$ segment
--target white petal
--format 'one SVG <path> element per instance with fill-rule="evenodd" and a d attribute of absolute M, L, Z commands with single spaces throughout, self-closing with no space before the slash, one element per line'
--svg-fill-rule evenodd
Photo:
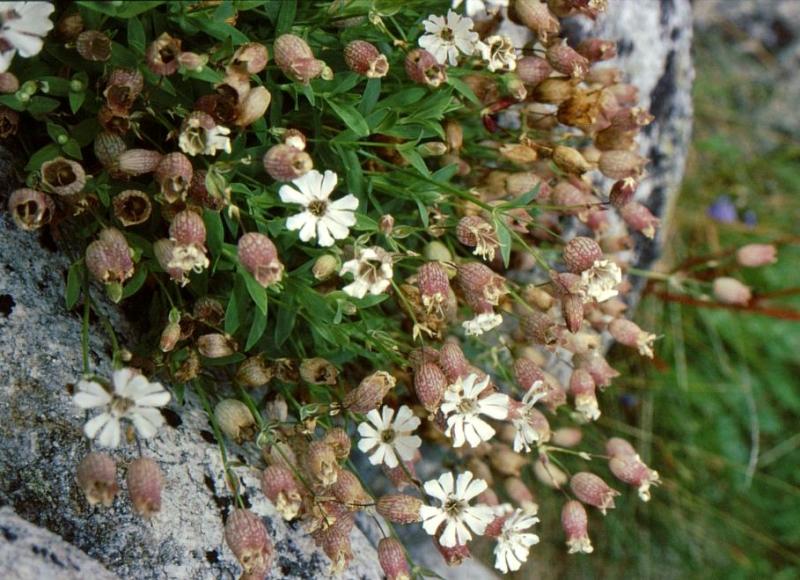
<path fill-rule="evenodd" d="M 375 449 L 373 453 L 369 458 L 370 463 L 374 465 L 380 465 L 384 460 L 387 448 L 386 444 L 379 444 Z"/>
<path fill-rule="evenodd" d="M 116 393 L 125 396 L 127 393 L 127 386 L 129 382 L 134 376 L 136 374 L 132 368 L 125 368 L 119 369 L 113 372 L 112 379 L 113 386 Z"/>
<path fill-rule="evenodd" d="M 449 521 L 446 526 L 439 539 L 440 544 L 444 547 L 453 547 L 459 544 L 457 537 L 457 533 L 459 530 L 459 525 L 452 521 Z"/>
<path fill-rule="evenodd" d="M 137 406 L 146 407 L 162 407 L 168 404 L 171 398 L 170 393 L 162 389 L 162 390 L 143 396 L 135 400 Z"/>
<path fill-rule="evenodd" d="M 331 235 L 330 231 L 327 224 L 328 220 L 318 220 L 317 227 L 317 242 L 319 246 L 324 247 L 329 247 L 333 245 L 335 240 Z"/>
<path fill-rule="evenodd" d="M 42 37 L 30 35 L 12 30 L 4 30 L 2 34 L 4 38 L 15 47 L 21 56 L 27 58 L 36 55 L 42 50 L 43 45 L 43 41 Z"/>
<path fill-rule="evenodd" d="M 406 461 L 412 460 L 418 448 L 421 446 L 421 439 L 417 436 L 408 436 L 406 437 L 401 437 L 395 440 L 395 450 L 402 459 Z"/>
<path fill-rule="evenodd" d="M 399 462 L 397 456 L 393 447 L 389 445 L 384 445 L 385 455 L 384 462 L 388 468 L 394 468 L 398 466 Z"/>
<path fill-rule="evenodd" d="M 364 297 L 368 291 L 369 287 L 368 283 L 363 279 L 357 279 L 352 283 L 346 286 L 342 289 L 345 293 L 352 297 L 360 299 Z"/>
<path fill-rule="evenodd" d="M 366 454 L 368 454 L 374 447 L 380 443 L 379 439 L 375 437 L 362 437 L 358 442 L 357 447 L 358 445 L 359 450 Z"/>
<path fill-rule="evenodd" d="M 420 418 L 415 416 L 412 411 L 408 406 L 404 405 L 398 410 L 394 424 L 395 430 L 402 432 L 410 432 L 418 428 L 421 422 Z"/>
<path fill-rule="evenodd" d="M 358 208 L 359 204 L 358 198 L 351 194 L 348 194 L 343 197 L 330 203 L 328 207 L 331 209 L 339 211 L 346 211 L 344 210 L 354 211 Z"/>
<path fill-rule="evenodd" d="M 371 409 L 366 415 L 366 419 L 379 431 L 385 429 L 386 425 L 383 421 L 380 414 L 377 409 Z"/>
<path fill-rule="evenodd" d="M 102 446 L 115 448 L 118 447 L 121 439 L 121 430 L 119 421 L 115 419 L 110 419 L 105 425 L 97 438 L 98 443 Z"/>
<path fill-rule="evenodd" d="M 280 199 L 285 203 L 291 203 L 308 206 L 311 201 L 311 197 L 289 185 L 283 185 L 279 190 Z"/>
<path fill-rule="evenodd" d="M 145 417 L 139 413 L 131 413 L 127 416 L 131 421 L 141 437 L 146 439 L 154 436 L 158 430 L 156 426 Z"/>
<path fill-rule="evenodd" d="M 500 420 L 506 419 L 508 415 L 509 398 L 505 395 L 501 393 L 496 393 L 479 400 L 478 401 L 479 412 L 492 418 Z"/>
<path fill-rule="evenodd" d="M 93 439 L 97 433 L 108 421 L 112 419 L 111 415 L 108 413 L 101 413 L 88 421 L 84 426 L 84 433 L 89 439 Z"/>
<path fill-rule="evenodd" d="M 336 173 L 327 169 L 324 174 L 323 180 L 321 181 L 319 195 L 319 199 L 327 199 L 335 188 L 338 182 L 338 177 Z"/>
<path fill-rule="evenodd" d="M 349 233 L 348 227 L 344 225 L 337 220 L 332 218 L 330 215 L 326 214 L 322 219 L 320 223 L 324 225 L 333 236 L 336 239 L 345 239 Z"/>
<path fill-rule="evenodd" d="M 82 408 L 94 408 L 108 404 L 112 399 L 111 394 L 106 391 L 100 384 L 93 381 L 80 381 L 78 384 L 78 392 L 73 396 L 73 403 Z"/>
<path fill-rule="evenodd" d="M 289 217 L 286 221 L 286 226 L 288 230 L 293 231 L 303 228 L 310 222 L 315 224 L 316 219 L 308 210 Z M 301 238 L 302 240 L 302 233 Z"/>
<path fill-rule="evenodd" d="M 420 506 L 420 515 L 423 520 L 422 527 L 429 534 L 434 536 L 441 525 L 447 518 L 446 514 L 438 508 L 430 506 Z"/>
<path fill-rule="evenodd" d="M 467 483 L 465 488 L 459 496 L 466 501 L 469 501 L 481 494 L 489 487 L 486 481 L 482 479 L 473 479 Z"/>

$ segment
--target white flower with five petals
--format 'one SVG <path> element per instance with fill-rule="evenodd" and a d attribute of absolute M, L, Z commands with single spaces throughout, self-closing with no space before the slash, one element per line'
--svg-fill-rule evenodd
<path fill-rule="evenodd" d="M 0 2 L 0 72 L 7 71 L 16 52 L 25 58 L 33 57 L 43 49 L 43 38 L 54 26 L 49 17 L 55 11 L 55 6 L 51 2 L 37 1 L 22 1 L 18 2 Z"/>
<path fill-rule="evenodd" d="M 519 508 L 510 516 L 504 522 L 494 550 L 496 558 L 495 567 L 506 575 L 510 571 L 517 571 L 527 559 L 531 547 L 539 542 L 539 537 L 535 534 L 524 531 L 539 522 L 538 518 L 527 514 Z"/>
<path fill-rule="evenodd" d="M 113 393 L 109 391 L 97 382 L 82 380 L 77 385 L 77 391 L 73 397 L 73 402 L 82 409 L 105 408 L 103 412 L 89 420 L 84 427 L 85 435 L 91 439 L 96 437 L 100 445 L 106 447 L 118 447 L 121 440 L 121 419 L 125 418 L 132 422 L 139 435 L 144 438 L 151 438 L 164 423 L 164 419 L 158 408 L 166 405 L 170 400 L 171 396 L 160 383 L 152 383 L 134 369 L 124 368 L 113 372 Z"/>
<path fill-rule="evenodd" d="M 411 433 L 420 426 L 420 419 L 416 417 L 408 406 L 402 405 L 394 418 L 394 409 L 388 406 L 383 406 L 380 415 L 377 410 L 372 410 L 366 415 L 367 421 L 359 424 L 358 431 L 361 436 L 358 446 L 361 451 L 370 454 L 369 459 L 370 463 L 374 465 L 384 464 L 391 469 L 399 465 L 398 455 L 403 461 L 411 461 L 421 444 L 421 438 Z"/>
<path fill-rule="evenodd" d="M 419 46 L 432 54 L 436 59 L 438 63 L 443 65 L 448 62 L 452 66 L 457 65 L 459 53 L 469 56 L 474 53 L 479 37 L 478 33 L 472 30 L 473 25 L 472 19 L 463 17 L 450 9 L 446 17 L 434 15 L 430 15 L 423 23 L 426 33 L 418 39 Z"/>
<path fill-rule="evenodd" d="M 354 281 L 343 288 L 344 293 L 355 298 L 362 298 L 368 293 L 372 295 L 378 295 L 384 292 L 390 286 L 393 275 L 392 256 L 382 248 L 377 246 L 357 251 L 355 258 L 344 263 L 339 274 L 353 274 Z"/>
<path fill-rule="evenodd" d="M 466 441 L 472 447 L 476 447 L 485 441 L 489 441 L 494 435 L 495 431 L 480 415 L 485 415 L 493 419 L 502 420 L 507 419 L 510 401 L 507 395 L 499 393 L 494 393 L 484 397 L 479 397 L 486 388 L 490 380 L 488 376 L 478 383 L 478 374 L 472 373 L 464 379 L 459 378 L 457 382 L 450 386 L 445 392 L 441 411 L 447 418 L 447 427 L 445 434 L 453 438 L 453 447 L 462 447 Z"/>
<path fill-rule="evenodd" d="M 541 399 L 547 396 L 548 392 L 542 381 L 535 381 L 521 400 L 521 405 L 515 410 L 511 419 L 512 424 L 516 432 L 513 443 L 513 451 L 518 452 L 523 451 L 530 452 L 531 446 L 539 442 L 540 438 L 539 432 L 535 429 L 534 420 L 532 416 L 534 409 L 534 405 Z"/>
<path fill-rule="evenodd" d="M 424 530 L 431 535 L 435 535 L 445 524 L 438 541 L 444 547 L 452 547 L 464 544 L 472 539 L 472 533 L 482 535 L 488 525 L 495 518 L 491 507 L 484 505 L 470 506 L 469 502 L 488 488 L 487 483 L 481 479 L 474 479 L 471 471 L 465 471 L 454 481 L 453 473 L 444 473 L 436 480 L 427 481 L 424 485 L 425 492 L 440 502 L 441 506 L 432 506 L 424 505 L 419 508 Z"/>
<path fill-rule="evenodd" d="M 349 194 L 335 201 L 330 201 L 329 197 L 337 185 L 338 177 L 334 171 L 326 170 L 324 175 L 314 169 L 291 182 L 295 187 L 284 185 L 278 190 L 282 202 L 302 205 L 305 209 L 302 213 L 289 217 L 286 224 L 290 231 L 300 230 L 299 237 L 304 242 L 316 238 L 319 246 L 327 247 L 333 245 L 335 240 L 345 239 L 349 234 L 349 228 L 356 224 L 355 212 L 359 202 L 355 196 Z"/>

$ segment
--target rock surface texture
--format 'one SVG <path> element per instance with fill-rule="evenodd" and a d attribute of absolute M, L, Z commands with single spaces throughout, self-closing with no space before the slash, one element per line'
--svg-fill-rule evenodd
<path fill-rule="evenodd" d="M 135 578 L 139 580 L 237 578 L 241 570 L 222 538 L 222 524 L 232 505 L 232 495 L 225 489 L 221 459 L 203 412 L 191 400 L 181 408 L 173 403 L 165 413 L 169 425 L 156 439 L 143 446 L 142 453 L 157 460 L 166 476 L 161 514 L 148 522 L 132 513 L 124 482 L 125 464 L 135 457 L 135 448 L 129 445 L 116 453 L 121 491 L 111 509 L 90 508 L 74 482 L 75 466 L 90 449 L 81 431 L 85 417 L 72 406 L 69 387 L 81 376 L 81 317 L 64 309 L 64 276 L 69 263 L 51 241 L 43 245 L 36 234 L 21 232 L 3 215 L 0 219 L 0 371 L 0 504 L 7 506 L 0 513 L 0 575 L 5 578 Z M 649 177 L 642 183 L 637 198 L 659 216 L 665 216 L 680 183 L 690 131 L 692 70 L 690 60 L 691 14 L 688 0 L 611 0 L 609 14 L 597 21 L 593 34 L 620 41 L 620 65 L 641 92 L 643 106 L 648 107 L 657 119 L 643 134 L 642 153 L 650 157 Z M 265 522 L 276 546 L 273 577 L 313 579 L 328 577 L 329 562 L 299 526 L 284 523 L 258 489 L 257 474 L 238 469 L 246 489 L 245 501 Z M 374 546 L 360 530 L 353 530 L 354 564 L 340 578 L 381 578 Z M 490 578 L 495 575 L 482 567 L 447 569 L 427 538 L 420 535 L 413 550 L 424 564 L 448 578 Z M 100 374 L 109 374 L 109 352 L 99 324 L 90 326 L 90 366 Z M 658 244 L 638 239 L 639 267 L 649 267 L 658 255 Z M 110 308 L 108 314 L 125 339 L 125 325 Z M 574 34 L 586 34 L 590 23 L 574 22 Z M 81 550 L 70 547 L 36 525 L 48 529 Z M 26 526 L 12 511 L 34 525 Z M 6 180 L 10 173 L 0 168 L 1 177 Z M 49 563 L 50 573 L 39 566 Z M 28 560 L 19 555 L 28 549 Z"/>

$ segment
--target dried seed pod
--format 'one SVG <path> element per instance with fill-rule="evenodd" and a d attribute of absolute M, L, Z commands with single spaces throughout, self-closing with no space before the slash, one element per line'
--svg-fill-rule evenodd
<path fill-rule="evenodd" d="M 305 84 L 322 75 L 325 67 L 325 63 L 315 58 L 311 49 L 304 39 L 292 34 L 283 34 L 276 39 L 273 47 L 275 62 L 284 74 L 292 80 Z"/>
<path fill-rule="evenodd" d="M 336 499 L 349 509 L 356 511 L 367 507 L 373 504 L 372 499 L 363 488 L 360 481 L 356 475 L 350 471 L 345 469 L 340 469 L 336 481 L 330 489 Z"/>
<path fill-rule="evenodd" d="M 85 457 L 78 466 L 76 474 L 77 481 L 89 504 L 93 506 L 100 503 L 106 507 L 111 506 L 118 491 L 116 472 L 116 462 L 111 456 L 105 453 L 92 452 Z"/>
<path fill-rule="evenodd" d="M 143 517 L 149 518 L 161 510 L 161 494 L 163 486 L 163 474 L 157 463 L 152 459 L 141 457 L 132 462 L 128 467 L 127 478 L 128 491 L 134 510 Z"/>
<path fill-rule="evenodd" d="M 304 151 L 299 150 L 291 146 L 283 144 L 279 144 L 270 148 L 263 157 L 263 164 L 266 172 L 274 179 L 278 181 L 291 181 L 305 174 L 313 168 L 313 162 L 309 154 Z"/>
<path fill-rule="evenodd" d="M 381 497 L 377 500 L 376 509 L 379 514 L 391 522 L 402 524 L 408 524 L 421 521 L 420 509 L 423 504 L 422 500 L 413 496 L 402 494 L 390 494 Z"/>
<path fill-rule="evenodd" d="M 446 68 L 438 63 L 433 54 L 423 49 L 412 49 L 406 56 L 404 63 L 406 73 L 411 80 L 417 83 L 426 85 L 435 88 L 439 86 L 447 80 Z"/>
<path fill-rule="evenodd" d="M 118 113 L 122 114 L 126 114 L 142 91 L 144 86 L 144 78 L 140 71 L 136 69 L 131 70 L 125 69 L 114 69 L 110 74 L 103 95 L 109 108 Z"/>
<path fill-rule="evenodd" d="M 589 60 L 566 44 L 566 39 L 563 43 L 551 45 L 546 52 L 546 57 L 548 61 L 556 71 L 571 77 L 578 79 L 583 78 L 589 69 Z"/>
<path fill-rule="evenodd" d="M 517 60 L 517 75 L 526 85 L 535 86 L 546 79 L 552 74 L 553 70 L 547 60 L 536 56 L 527 56 Z"/>
<path fill-rule="evenodd" d="M 743 305 L 747 305 L 753 297 L 750 288 L 734 278 L 730 277 L 718 277 L 713 282 L 713 296 L 720 302 L 726 304 Z"/>
<path fill-rule="evenodd" d="M 448 384 L 445 374 L 437 364 L 428 362 L 420 365 L 414 374 L 414 383 L 415 391 L 420 402 L 429 413 L 434 413 L 438 410 Z"/>
<path fill-rule="evenodd" d="M 246 440 L 251 440 L 255 436 L 257 429 L 256 421 L 247 405 L 238 399 L 223 399 L 214 407 L 214 417 L 221 431 L 228 437 L 234 440 L 237 444 L 241 444 Z"/>
<path fill-rule="evenodd" d="M 572 97 L 575 91 L 575 87 L 574 82 L 568 79 L 558 78 L 547 78 L 535 86 L 532 92 L 532 97 L 536 102 L 550 104 L 558 105 Z"/>
<path fill-rule="evenodd" d="M 266 364 L 261 356 L 254 356 L 243 361 L 237 370 L 235 377 L 235 381 L 237 384 L 247 388 L 257 388 L 266 385 L 273 377 L 272 369 Z"/>
<path fill-rule="evenodd" d="M 509 14 L 512 20 L 525 26 L 534 32 L 542 44 L 547 45 L 549 40 L 558 34 L 560 30 L 559 22 L 550 11 L 548 5 L 540 0 L 515 0 L 511 3 Z"/>
<path fill-rule="evenodd" d="M 628 178 L 615 182 L 609 194 L 609 199 L 612 205 L 618 209 L 620 209 L 632 201 L 638 187 L 638 182 L 632 178 Z"/>
<path fill-rule="evenodd" d="M 633 322 L 623 318 L 612 320 L 609 325 L 608 330 L 612 337 L 619 343 L 632 348 L 637 348 L 641 355 L 653 358 L 654 354 L 652 348 L 656 335 L 644 331 L 637 325 Z"/>
<path fill-rule="evenodd" d="M 97 62 L 107 61 L 111 56 L 111 39 L 104 33 L 94 30 L 86 31 L 79 34 L 76 41 L 76 48 L 81 57 L 87 60 Z"/>
<path fill-rule="evenodd" d="M 42 164 L 41 168 L 42 182 L 45 185 L 54 193 L 66 196 L 76 194 L 83 190 L 86 183 L 86 176 L 83 168 L 80 163 L 60 157 L 57 157 Z"/>
<path fill-rule="evenodd" d="M 271 501 L 283 519 L 288 521 L 298 517 L 302 507 L 302 490 L 292 472 L 287 466 L 275 464 L 267 467 L 263 472 L 261 478 L 261 488 L 266 497 Z"/>
<path fill-rule="evenodd" d="M 299 370 L 301 379 L 310 384 L 318 384 L 335 385 L 337 381 L 338 371 L 334 365 L 328 360 L 318 357 L 307 359 L 302 359 Z"/>
<path fill-rule="evenodd" d="M 382 402 L 389 390 L 395 386 L 397 380 L 391 375 L 384 371 L 376 371 L 363 379 L 357 388 L 349 392 L 345 395 L 343 403 L 345 408 L 355 413 L 367 413 L 372 410 L 377 408 Z"/>
<path fill-rule="evenodd" d="M 160 190 L 165 199 L 169 204 L 185 198 L 192 180 L 193 172 L 191 161 L 182 153 L 178 152 L 174 152 L 163 156 L 160 160 L 155 169 L 155 180 L 159 184 Z"/>
<path fill-rule="evenodd" d="M 27 188 L 22 188 L 14 191 L 8 199 L 8 209 L 12 216 L 14 223 L 20 228 L 27 231 L 32 231 L 40 228 L 50 222 L 55 210 L 55 205 L 52 199 L 45 193 Z"/>
<path fill-rule="evenodd" d="M 617 56 L 617 47 L 616 42 L 612 41 L 595 38 L 584 39 L 576 48 L 576 51 L 592 63 L 613 59 Z"/>
<path fill-rule="evenodd" d="M 233 55 L 230 65 L 239 72 L 248 75 L 258 74 L 266 68 L 269 56 L 267 48 L 263 44 L 255 42 L 250 42 L 239 46 Z"/>
<path fill-rule="evenodd" d="M 106 284 L 117 283 L 122 283 L 134 274 L 134 264 L 131 257 L 132 252 L 124 236 L 119 230 L 112 228 L 106 228 L 100 231 L 98 239 L 89 244 L 86 250 L 86 265 L 89 271 L 95 279 Z"/>
<path fill-rule="evenodd" d="M 629 227 L 650 239 L 655 238 L 656 228 L 660 225 L 660 220 L 654 216 L 647 207 L 637 202 L 633 201 L 628 203 L 620 209 L 620 215 Z"/>
<path fill-rule="evenodd" d="M 563 258 L 567 266 L 571 272 L 578 274 L 592 267 L 595 261 L 602 259 L 603 253 L 598 243 L 593 239 L 581 236 L 576 236 L 565 245 L 562 251 Z"/>
<path fill-rule="evenodd" d="M 382 569 L 388 580 L 411 580 L 411 571 L 402 545 L 397 539 L 388 537 L 382 539 L 378 545 L 378 558 Z"/>
<path fill-rule="evenodd" d="M 269 571 L 274 555 L 274 548 L 262 519 L 250 511 L 237 508 L 229 517 L 225 526 L 225 539 L 228 546 L 242 565 L 247 578 L 263 580 Z"/>
<path fill-rule="evenodd" d="M 277 250 L 273 242 L 264 234 L 253 232 L 244 235 L 239 239 L 237 252 L 239 261 L 246 270 L 251 273 L 258 283 L 265 288 L 281 281 L 284 269 L 283 265 L 278 258 Z"/>
<path fill-rule="evenodd" d="M 328 444 L 322 441 L 313 441 L 309 446 L 306 454 L 305 463 L 306 468 L 315 483 L 323 487 L 328 487 L 336 483 L 339 469 L 335 453 L 332 447 Z"/>
<path fill-rule="evenodd" d="M 632 151 L 624 150 L 611 150 L 602 152 L 598 165 L 599 170 L 606 176 L 612 179 L 620 180 L 628 178 L 637 178 L 643 174 L 644 166 L 648 163 L 648 159 Z"/>
<path fill-rule="evenodd" d="M 5 139 L 11 136 L 16 135 L 19 127 L 19 122 L 20 118 L 17 112 L 4 105 L 0 106 L 0 139 Z"/>
<path fill-rule="evenodd" d="M 147 221 L 151 213 L 152 206 L 149 197 L 145 192 L 137 190 L 125 190 L 113 198 L 113 209 L 115 218 L 125 227 L 141 224 Z"/>
<path fill-rule="evenodd" d="M 384 77 L 388 73 L 389 67 L 386 57 L 380 53 L 376 47 L 371 43 L 361 40 L 356 40 L 349 43 L 344 50 L 344 59 L 347 66 L 353 71 L 370 78 L 379 78 Z"/>
<path fill-rule="evenodd" d="M 119 157 L 126 149 L 126 145 L 123 139 L 117 134 L 107 131 L 101 131 L 95 138 L 93 148 L 96 157 L 105 168 L 111 171 L 115 172 L 119 171 L 118 162 Z"/>
<path fill-rule="evenodd" d="M 200 336 L 197 340 L 197 347 L 200 354 L 208 358 L 219 358 L 231 355 L 235 353 L 238 347 L 236 343 L 230 336 L 218 333 L 213 333 Z"/>
<path fill-rule="evenodd" d="M 164 32 L 148 46 L 145 55 L 146 63 L 149 69 L 154 73 L 158 75 L 168 76 L 174 74 L 179 69 L 179 58 L 181 51 L 181 41 Z"/>
<path fill-rule="evenodd" d="M 578 175 L 585 173 L 593 168 L 592 164 L 588 162 L 578 150 L 568 146 L 557 145 L 554 149 L 552 155 L 552 160 L 559 168 L 568 173 Z"/>
<path fill-rule="evenodd" d="M 588 516 L 585 509 L 581 503 L 575 500 L 569 500 L 564 505 L 561 512 L 561 522 L 567 539 L 568 553 L 593 553 L 593 548 L 588 533 Z"/>
<path fill-rule="evenodd" d="M 580 472 L 573 475 L 570 481 L 570 487 L 575 495 L 582 503 L 596 507 L 605 515 L 607 510 L 615 507 L 614 498 L 621 494 L 610 487 L 598 476 L 589 472 Z"/>
<path fill-rule="evenodd" d="M 129 149 L 120 153 L 116 160 L 116 165 L 119 170 L 127 175 L 136 176 L 154 172 L 159 165 L 162 159 L 162 154 L 157 151 L 142 149 Z"/>
<path fill-rule="evenodd" d="M 243 98 L 237 109 L 237 113 L 235 123 L 238 127 L 247 127 L 264 116 L 271 102 L 271 94 L 264 86 L 257 86 L 248 91 L 247 95 Z"/>
<path fill-rule="evenodd" d="M 343 460 L 349 457 L 352 443 L 350 438 L 342 428 L 336 427 L 327 431 L 322 441 L 330 446 L 333 450 L 337 460 Z"/>

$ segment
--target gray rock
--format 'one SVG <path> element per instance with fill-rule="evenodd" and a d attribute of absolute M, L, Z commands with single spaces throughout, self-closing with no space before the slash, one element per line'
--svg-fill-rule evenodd
<path fill-rule="evenodd" d="M 88 578 L 95 580 L 117 580 L 118 576 L 110 572 L 89 556 L 63 540 L 58 536 L 19 517 L 9 508 L 0 508 L 0 570 L 6 580 L 24 580 L 54 578 L 62 580 L 80 580 Z"/>

